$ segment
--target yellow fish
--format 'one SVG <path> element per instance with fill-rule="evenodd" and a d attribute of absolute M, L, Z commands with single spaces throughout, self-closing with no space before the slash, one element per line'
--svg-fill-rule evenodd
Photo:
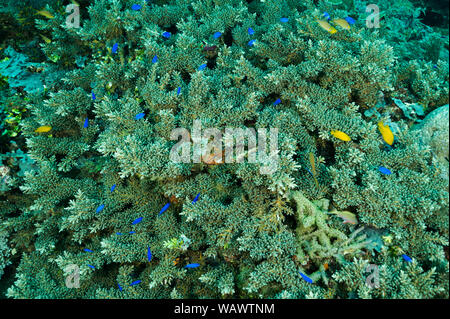
<path fill-rule="evenodd" d="M 350 28 L 350 26 L 348 22 L 344 19 L 334 19 L 333 22 L 338 25 L 344 29 L 349 30 Z"/>
<path fill-rule="evenodd" d="M 40 35 L 46 43 L 49 43 L 47 44 L 51 43 L 51 39 L 50 39 L 45 36 L 41 34 Z"/>
<path fill-rule="evenodd" d="M 332 130 L 331 133 L 333 136 L 343 141 L 350 141 L 351 139 L 346 133 L 336 130 Z"/>
<path fill-rule="evenodd" d="M 43 133 L 48 132 L 53 128 L 50 126 L 42 126 L 38 128 L 34 131 L 37 133 Z"/>
<path fill-rule="evenodd" d="M 310 152 L 309 155 L 309 159 L 311 166 L 314 180 L 317 188 L 319 188 L 319 186 L 316 176 L 315 161 L 313 153 Z"/>
<path fill-rule="evenodd" d="M 340 211 L 334 210 L 328 213 L 333 214 L 334 214 L 343 219 L 344 220 L 343 224 L 349 223 L 353 225 L 356 225 L 358 222 L 355 214 L 352 213 L 347 211 Z"/>
<path fill-rule="evenodd" d="M 387 144 L 392 145 L 394 141 L 394 136 L 388 125 L 383 125 L 385 124 L 381 121 L 379 122 L 378 123 L 378 127 L 383 139 Z"/>
<path fill-rule="evenodd" d="M 54 17 L 49 11 L 45 10 L 40 10 L 39 12 L 38 10 L 36 14 L 39 14 L 50 19 L 54 18 Z"/>
<path fill-rule="evenodd" d="M 317 20 L 318 24 L 325 30 L 332 34 L 336 33 L 338 31 L 333 27 L 327 22 L 322 20 Z"/>

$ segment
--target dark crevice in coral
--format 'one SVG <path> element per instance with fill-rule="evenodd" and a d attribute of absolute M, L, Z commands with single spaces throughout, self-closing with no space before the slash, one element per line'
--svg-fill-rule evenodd
<path fill-rule="evenodd" d="M 336 161 L 335 158 L 336 151 L 333 142 L 329 141 L 324 141 L 324 143 L 317 143 L 317 150 L 318 156 L 322 156 L 325 160 L 325 163 L 329 166 L 334 165 Z"/>
<path fill-rule="evenodd" d="M 350 102 L 353 102 L 358 105 L 364 106 L 365 104 L 361 101 L 359 93 L 357 90 L 352 90 L 350 94 Z"/>
<path fill-rule="evenodd" d="M 209 59 L 207 59 L 207 67 L 210 69 L 215 69 L 216 65 L 216 57 Z"/>
<path fill-rule="evenodd" d="M 67 230 L 65 230 L 58 232 L 55 229 L 52 235 L 58 238 L 63 240 L 58 240 L 55 245 L 55 249 L 58 251 L 67 249 L 67 247 L 72 245 L 73 244 L 70 239 L 71 237 L 71 231 L 70 231 L 66 229 Z"/>
<path fill-rule="evenodd" d="M 183 80 L 184 83 L 190 83 L 191 79 L 191 74 L 185 70 L 183 69 L 181 72 L 181 76 Z"/>
<path fill-rule="evenodd" d="M 126 204 L 122 207 L 121 211 L 125 211 L 130 210 L 133 208 L 133 203 L 128 203 Z"/>
<path fill-rule="evenodd" d="M 171 25 L 167 28 L 164 30 L 170 32 L 173 37 L 178 31 L 177 26 L 176 28 L 176 24 L 173 24 Z"/>
<path fill-rule="evenodd" d="M 20 216 L 22 213 L 19 206 L 18 208 L 17 205 L 14 210 L 9 211 L 7 215 L 6 214 L 3 216 L 11 217 L 11 218 Z M 1 196 L 0 198 L 0 202 L 4 203 L 13 202 L 15 201 L 10 201 L 8 200 L 8 196 Z M 17 188 L 16 194 L 22 194 L 20 190 L 18 189 Z M 14 192 L 15 190 L 16 189 L 11 189 L 10 192 Z"/>
<path fill-rule="evenodd" d="M 225 45 L 229 46 L 228 47 L 232 46 L 233 42 L 232 32 L 229 30 L 227 31 L 223 34 L 223 38 Z"/>
<path fill-rule="evenodd" d="M 62 200 L 57 204 L 61 207 L 68 207 L 68 205 L 71 199 L 69 198 L 67 198 Z"/>
<path fill-rule="evenodd" d="M 5 136 L 0 136 L 0 154 L 4 154 L 9 151 L 8 146 L 8 140 L 7 136 L 3 135 Z"/>
<path fill-rule="evenodd" d="M 424 24 L 433 27 L 448 27 L 449 23 L 448 23 L 448 1 L 442 1 L 443 3 L 447 3 L 447 6 L 446 11 L 438 12 L 436 11 L 432 8 L 431 7 L 427 7 L 425 11 L 420 14 L 419 19 L 421 19 Z M 446 12 L 447 14 L 446 16 L 443 16 L 444 12 Z"/>
<path fill-rule="evenodd" d="M 7 289 L 13 285 L 15 280 L 17 267 L 18 267 L 21 259 L 13 256 L 11 259 L 12 263 L 4 268 L 3 271 L 4 272 L 1 278 L 0 283 L 0 299 L 6 299 L 5 295 L 7 291 Z M 21 254 L 17 254 L 18 257 Z"/>
<path fill-rule="evenodd" d="M 141 263 L 139 264 L 134 266 L 134 268 L 133 272 L 129 275 L 133 278 L 139 278 L 141 274 L 145 269 L 147 265 L 145 264 L 147 263 Z"/>
<path fill-rule="evenodd" d="M 226 206 L 230 205 L 233 201 L 233 198 L 228 196 L 226 197 L 222 200 L 222 203 Z"/>
<path fill-rule="evenodd" d="M 130 45 L 124 45 L 123 48 L 123 55 L 125 56 L 129 56 L 130 54 L 130 49 L 132 49 L 128 46 Z"/>
<path fill-rule="evenodd" d="M 355 184 L 357 186 L 363 186 L 362 183 L 362 179 L 361 175 L 357 174 L 356 175 L 354 178 Z"/>
<path fill-rule="evenodd" d="M 65 157 L 65 154 L 56 154 L 55 157 L 55 161 L 56 163 L 60 163 Z"/>
<path fill-rule="evenodd" d="M 273 106 L 273 103 L 279 98 L 281 99 L 280 95 L 276 93 L 272 93 L 270 94 L 264 99 L 264 103 L 262 104 L 269 104 Z"/>
<path fill-rule="evenodd" d="M 254 119 L 251 119 L 244 121 L 244 126 L 248 128 L 255 128 L 256 122 L 256 120 Z"/>
<path fill-rule="evenodd" d="M 295 203 L 294 205 L 293 203 L 291 208 L 293 209 L 294 213 L 293 215 L 285 215 L 285 220 L 284 224 L 290 229 L 294 229 L 294 231 L 297 227 L 296 211 L 297 209 Z"/>
<path fill-rule="evenodd" d="M 67 172 L 62 172 L 60 173 L 61 177 L 75 179 L 82 179 L 81 175 L 80 177 L 81 170 L 78 168 L 73 168 Z"/>

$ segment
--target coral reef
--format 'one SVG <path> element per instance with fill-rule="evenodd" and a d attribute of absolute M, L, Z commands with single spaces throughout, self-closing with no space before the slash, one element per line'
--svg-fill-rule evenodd
<path fill-rule="evenodd" d="M 412 130 L 418 130 L 419 144 L 430 147 L 433 155 L 433 160 L 437 162 L 436 164 L 441 171 L 441 177 L 447 180 L 448 183 L 449 173 L 448 171 L 449 165 L 449 104 L 436 109 L 427 115 L 423 122 L 412 127 Z"/>
<path fill-rule="evenodd" d="M 14 282 L 0 293 L 11 298 L 448 298 L 448 201 L 448 179 L 440 172 L 436 150 L 425 136 L 429 113 L 448 102 L 448 35 L 421 22 L 421 8 L 408 0 L 379 1 L 381 13 L 380 27 L 368 28 L 367 1 L 292 1 L 184 0 L 162 1 L 96 0 L 89 4 L 80 1 L 80 27 L 68 27 L 66 8 L 57 1 L 47 4 L 35 17 L 35 27 L 45 36 L 38 41 L 46 60 L 39 63 L 39 77 L 44 90 L 25 90 L 28 114 L 19 121 L 26 154 L 2 150 L 9 161 L 1 178 L 16 179 L 15 183 L 0 184 L 0 276 L 6 268 Z M 223 163 L 215 152 L 215 161 L 173 162 L 170 153 L 176 143 L 172 131 L 178 127 L 195 133 L 197 123 L 203 128 L 277 129 L 277 152 L 252 163 L 250 153 L 240 162 Z M 26 81 L 24 74 L 10 71 L 12 65 L 23 73 L 24 58 L 0 63 L 0 73 L 7 77 L 11 88 Z M 367 284 L 367 265 L 377 265 L 379 286 L 374 287 Z M 74 270 L 79 273 L 79 288 L 67 283 Z M 191 133 L 185 145 L 202 139 Z M 419 121 L 424 129 L 411 128 Z M 380 128 L 391 134 L 391 142 Z"/>

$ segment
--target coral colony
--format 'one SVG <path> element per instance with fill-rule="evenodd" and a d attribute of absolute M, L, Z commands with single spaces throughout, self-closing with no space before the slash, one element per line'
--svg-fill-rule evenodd
<path fill-rule="evenodd" d="M 1 102 L 0 195 L 0 292 L 3 298 L 287 298 L 291 299 L 400 298 L 449 298 L 448 97 L 449 92 L 448 21 L 429 23 L 421 1 L 403 0 L 369 2 L 360 0 L 249 1 L 177 0 L 159 1 L 97 0 L 65 2 L 76 10 L 68 10 L 58 1 L 23 1 L 29 11 L 21 11 L 8 1 L 0 11 L 2 19 L 14 19 L 2 29 L 7 35 L 0 45 Z M 441 138 L 431 141 L 424 136 L 431 126 Z"/>

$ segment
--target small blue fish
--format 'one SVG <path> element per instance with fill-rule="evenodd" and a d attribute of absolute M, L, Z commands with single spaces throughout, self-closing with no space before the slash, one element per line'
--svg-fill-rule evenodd
<path fill-rule="evenodd" d="M 313 280 L 304 274 L 300 272 L 299 272 L 303 279 L 309 283 L 313 283 Z"/>
<path fill-rule="evenodd" d="M 138 280 L 133 282 L 129 285 L 132 286 L 133 286 L 138 284 L 142 281 L 140 280 Z"/>
<path fill-rule="evenodd" d="M 324 12 L 323 15 L 327 20 L 330 20 L 331 19 L 330 15 L 326 12 Z"/>
<path fill-rule="evenodd" d="M 115 190 L 116 186 L 116 184 L 112 185 L 112 186 L 110 190 L 111 193 Z"/>
<path fill-rule="evenodd" d="M 437 65 L 433 65 L 433 68 L 437 69 Z"/>
<path fill-rule="evenodd" d="M 193 264 L 189 264 L 184 267 L 185 268 L 196 268 L 200 266 L 198 263 L 191 263 Z"/>
<path fill-rule="evenodd" d="M 280 104 L 281 102 L 280 98 L 279 100 L 278 98 L 273 104 L 274 106 Z"/>
<path fill-rule="evenodd" d="M 178 87 L 177 91 L 177 95 L 180 95 L 181 91 L 181 87 Z"/>
<path fill-rule="evenodd" d="M 345 17 L 347 18 L 343 18 L 351 25 L 355 24 L 356 21 L 352 18 L 350 17 Z"/>
<path fill-rule="evenodd" d="M 118 47 L 118 43 L 115 43 L 112 48 L 112 52 L 113 54 L 117 53 Z"/>
<path fill-rule="evenodd" d="M 116 235 L 122 235 L 122 233 L 118 232 L 117 231 Z"/>
<path fill-rule="evenodd" d="M 94 252 L 92 250 L 85 248 L 84 251 L 87 252 Z"/>
<path fill-rule="evenodd" d="M 381 166 L 380 165 L 379 170 L 382 174 L 389 175 L 393 174 L 392 173 L 390 170 L 385 167 Z"/>
<path fill-rule="evenodd" d="M 248 29 L 248 33 L 249 35 L 253 35 L 255 32 L 250 26 Z"/>
<path fill-rule="evenodd" d="M 157 55 L 155 55 L 152 60 L 152 63 L 154 63 L 158 62 L 158 58 Z"/>
<path fill-rule="evenodd" d="M 149 263 L 151 261 L 152 257 L 152 255 L 150 247 L 148 247 L 147 255 Z"/>
<path fill-rule="evenodd" d="M 167 210 L 170 205 L 170 203 L 167 203 L 161 210 L 159 213 L 159 215 L 160 215 Z"/>
<path fill-rule="evenodd" d="M 195 202 L 197 202 L 198 199 L 200 195 L 200 193 L 198 193 L 192 202 L 193 205 Z"/>
<path fill-rule="evenodd" d="M 93 91 L 92 92 L 91 96 L 92 94 L 92 100 L 95 100 L 96 98 L 96 97 Z"/>
<path fill-rule="evenodd" d="M 135 120 L 137 120 L 142 119 L 145 115 L 145 113 L 140 113 L 135 116 Z"/>
<path fill-rule="evenodd" d="M 91 265 L 88 264 L 86 265 L 93 269 L 95 269 L 95 267 Z"/>
<path fill-rule="evenodd" d="M 97 213 L 101 212 L 104 208 L 105 206 L 106 205 L 102 204 L 101 205 L 97 207 L 96 212 Z"/>
<path fill-rule="evenodd" d="M 142 7 L 142 6 L 137 4 L 133 4 L 131 8 L 133 9 L 131 10 L 139 11 Z"/>
<path fill-rule="evenodd" d="M 120 291 L 122 291 L 122 286 L 121 288 L 120 284 L 117 284 L 119 288 Z"/>
<path fill-rule="evenodd" d="M 170 38 L 171 37 L 171 33 L 166 31 L 167 32 L 163 32 L 162 36 L 166 38 Z"/>
<path fill-rule="evenodd" d="M 206 68 L 207 64 L 203 64 L 199 66 L 198 70 L 202 70 Z"/>
<path fill-rule="evenodd" d="M 403 259 L 408 262 L 412 262 L 412 259 L 408 256 L 404 254 L 402 254 Z"/>
<path fill-rule="evenodd" d="M 130 231 L 129 234 L 135 234 L 137 232 L 133 231 Z"/>
<path fill-rule="evenodd" d="M 219 38 L 222 34 L 221 32 L 215 32 L 213 36 L 215 39 Z"/>
<path fill-rule="evenodd" d="M 306 169 L 311 175 L 312 176 L 314 177 L 314 174 L 306 167 L 305 166 Z"/>
<path fill-rule="evenodd" d="M 287 23 L 289 20 L 289 18 L 280 18 L 280 22 L 285 23 Z"/>
<path fill-rule="evenodd" d="M 253 46 L 253 45 L 255 42 L 256 41 L 252 39 L 252 41 L 251 39 L 248 43 L 248 46 Z"/>
<path fill-rule="evenodd" d="M 86 118 L 83 126 L 85 127 L 83 128 L 87 128 L 89 125 L 89 120 L 90 119 Z"/>
<path fill-rule="evenodd" d="M 143 219 L 143 217 L 140 217 L 138 218 L 132 222 L 132 226 L 133 225 L 140 223 Z"/>

